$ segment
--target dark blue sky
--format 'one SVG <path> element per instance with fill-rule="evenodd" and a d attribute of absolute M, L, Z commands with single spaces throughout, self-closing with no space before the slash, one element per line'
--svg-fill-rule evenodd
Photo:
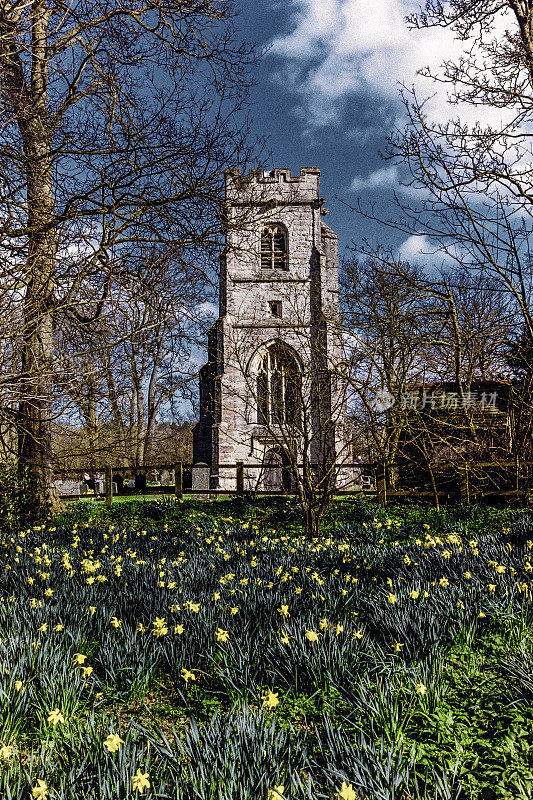
<path fill-rule="evenodd" d="M 391 188 L 399 186 L 398 171 L 391 163 L 380 158 L 379 150 L 385 148 L 387 137 L 401 114 L 401 105 L 398 98 L 399 82 L 409 70 L 409 61 L 402 52 L 403 46 L 411 45 L 411 35 L 402 18 L 414 6 L 402 0 L 376 0 L 371 4 L 377 24 L 368 26 L 368 2 L 361 0 L 295 0 L 291 3 L 240 0 L 239 27 L 244 37 L 260 46 L 275 45 L 264 57 L 257 75 L 258 84 L 253 93 L 255 128 L 257 133 L 268 137 L 268 148 L 272 153 L 269 167 L 288 167 L 297 174 L 301 166 L 318 166 L 321 170 L 321 191 L 330 213 L 326 222 L 340 235 L 341 255 L 352 240 L 361 243 L 364 238 L 399 248 L 407 237 L 363 220 L 336 198 L 353 203 L 358 195 L 365 201 L 377 202 L 384 212 L 391 211 Z M 396 29 L 389 35 L 383 36 L 382 21 L 396 22 Z M 399 76 L 394 75 L 395 65 L 399 68 Z M 358 187 L 351 188 L 355 179 Z"/>

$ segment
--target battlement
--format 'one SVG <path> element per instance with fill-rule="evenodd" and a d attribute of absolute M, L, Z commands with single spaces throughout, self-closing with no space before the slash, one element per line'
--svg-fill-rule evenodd
<path fill-rule="evenodd" d="M 248 203 L 255 203 L 268 202 L 275 199 L 281 202 L 314 202 L 319 200 L 320 169 L 316 167 L 305 167 L 300 169 L 299 175 L 293 176 L 289 168 L 276 168 L 270 171 L 261 169 L 251 169 L 247 175 L 241 175 L 238 169 L 230 169 L 225 171 L 225 185 L 226 199 L 231 202 Z"/>

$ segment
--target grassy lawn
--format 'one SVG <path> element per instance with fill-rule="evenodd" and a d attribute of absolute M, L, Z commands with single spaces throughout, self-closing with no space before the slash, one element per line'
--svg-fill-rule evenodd
<path fill-rule="evenodd" d="M 150 497 L 146 502 L 75 503 L 50 523 L 2 532 L 0 571 L 0 798 L 107 799 L 135 797 L 216 800 L 280 800 L 284 798 L 375 800 L 532 798 L 533 792 L 533 672 L 532 599 L 533 525 L 529 513 L 480 507 L 434 510 L 412 505 L 381 508 L 358 499 L 341 500 L 330 510 L 321 541 L 304 540 L 297 505 L 288 498 L 264 498 L 256 504 L 227 498 L 211 503 Z"/>

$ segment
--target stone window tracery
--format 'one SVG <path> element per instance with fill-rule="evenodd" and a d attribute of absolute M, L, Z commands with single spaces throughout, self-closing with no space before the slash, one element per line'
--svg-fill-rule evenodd
<path fill-rule="evenodd" d="M 287 234 L 284 228 L 280 225 L 271 225 L 264 228 L 261 235 L 261 269 L 275 269 L 288 270 L 288 257 Z"/>
<path fill-rule="evenodd" d="M 257 374 L 257 423 L 264 425 L 298 425 L 301 387 L 301 374 L 297 363 L 293 355 L 282 345 L 274 344 L 267 349 L 261 358 Z"/>

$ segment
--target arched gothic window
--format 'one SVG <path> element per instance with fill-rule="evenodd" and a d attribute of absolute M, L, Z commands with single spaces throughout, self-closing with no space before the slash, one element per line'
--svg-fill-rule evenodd
<path fill-rule="evenodd" d="M 301 387 L 301 374 L 297 363 L 294 357 L 287 348 L 279 344 L 273 344 L 266 351 L 261 358 L 257 376 L 257 423 L 265 425 L 297 425 L 299 418 Z"/>
<path fill-rule="evenodd" d="M 288 258 L 287 235 L 285 229 L 280 225 L 274 225 L 263 228 L 261 238 L 261 269 L 277 269 L 288 270 Z"/>

